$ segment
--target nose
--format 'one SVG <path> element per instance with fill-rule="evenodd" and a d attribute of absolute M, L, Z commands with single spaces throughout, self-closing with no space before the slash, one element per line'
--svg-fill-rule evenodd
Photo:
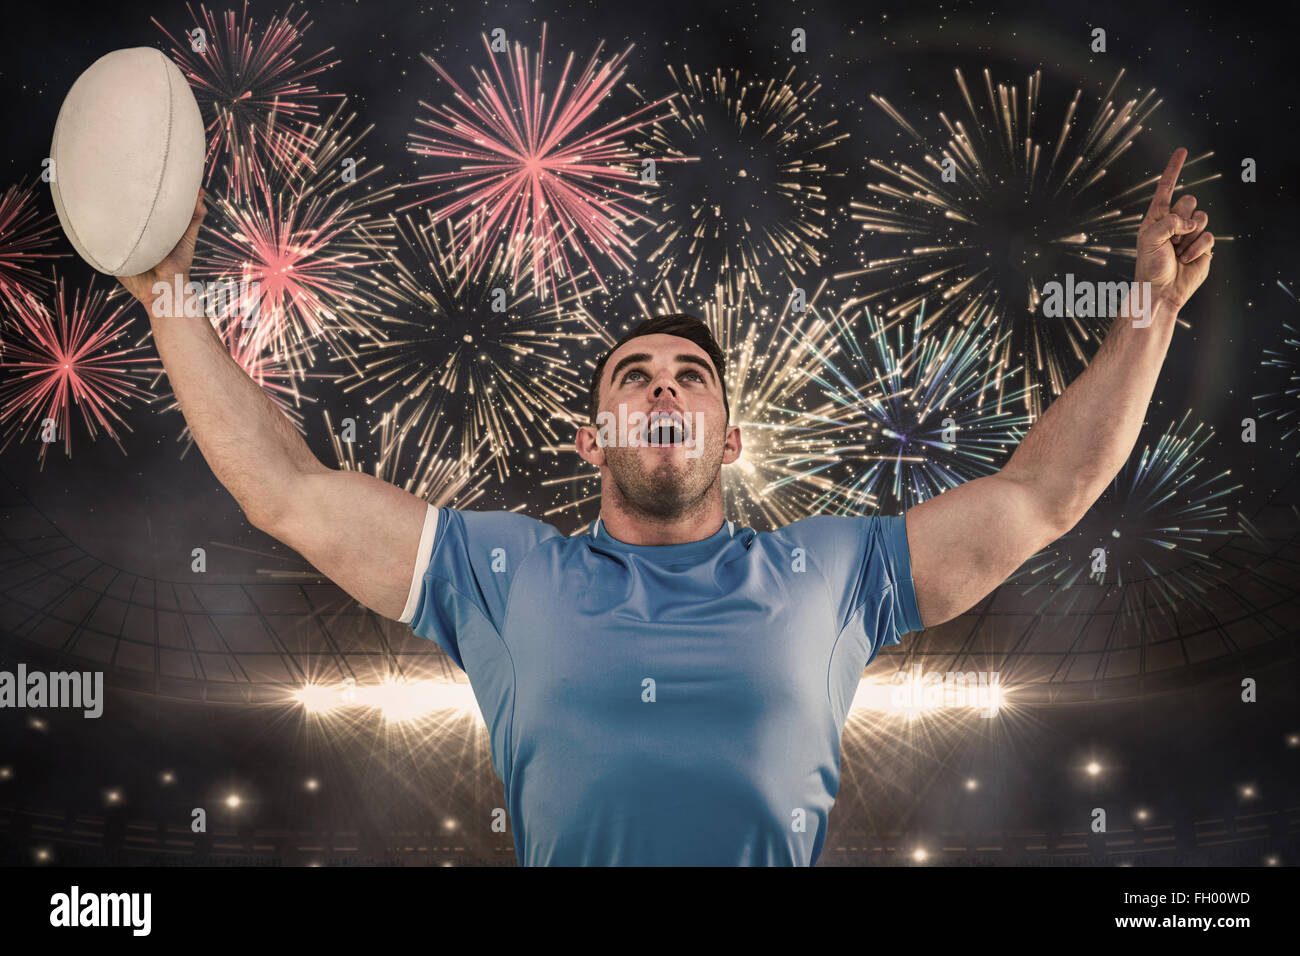
<path fill-rule="evenodd" d="M 677 397 L 677 390 L 669 383 L 662 383 L 655 386 L 653 394 L 656 399 L 662 397 L 666 392 L 675 400 Z"/>

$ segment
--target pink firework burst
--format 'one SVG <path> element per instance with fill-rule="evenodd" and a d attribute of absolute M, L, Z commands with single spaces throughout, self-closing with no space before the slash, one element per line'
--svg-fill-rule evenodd
<path fill-rule="evenodd" d="M 248 347 L 270 355 L 300 376 L 313 343 L 323 340 L 341 355 L 352 351 L 348 335 L 368 336 L 373 331 L 364 315 L 374 311 L 355 277 L 359 269 L 380 262 L 371 252 L 385 247 L 387 228 L 374 220 L 372 208 L 391 194 L 387 188 L 371 189 L 371 179 L 382 166 L 361 166 L 360 143 L 370 128 L 353 135 L 347 131 L 355 116 L 342 116 L 342 105 L 319 127 L 309 127 L 313 145 L 306 155 L 287 170 L 278 170 L 247 197 L 221 196 L 211 207 L 215 213 L 201 230 L 194 270 L 195 279 L 229 286 L 240 306 L 239 325 L 250 330 Z M 353 176 L 342 180 L 338 171 L 347 160 L 357 161 Z M 254 315 L 243 314 L 253 305 Z"/>
<path fill-rule="evenodd" d="M 504 237 L 513 275 L 517 277 L 525 252 L 519 237 L 529 237 L 532 279 L 539 298 L 552 297 L 565 278 L 577 293 L 575 274 L 589 270 L 605 289 L 588 249 L 594 246 L 622 271 L 630 271 L 632 244 L 624 228 L 638 221 L 654 224 L 629 204 L 650 201 L 627 188 L 639 180 L 642 157 L 621 138 L 662 118 L 654 112 L 672 97 L 650 103 L 632 113 L 590 129 L 592 118 L 626 70 L 623 63 L 633 46 L 603 65 L 598 63 L 602 42 L 579 77 L 568 85 L 574 58 L 570 52 L 549 106 L 542 91 L 541 71 L 545 53 L 546 28 L 543 24 L 539 53 L 531 60 L 517 41 L 503 68 L 484 35 L 483 41 L 492 59 L 492 72 L 474 69 L 479 94 L 472 99 L 438 63 L 425 54 L 424 59 L 452 86 L 458 107 L 423 104 L 434 116 L 416 121 L 431 132 L 412 134 L 409 150 L 419 155 L 461 161 L 460 169 L 423 176 L 410 186 L 448 185 L 401 209 L 439 202 L 434 221 L 454 217 L 457 231 L 481 213 L 462 258 L 467 281 L 479 272 Z"/>
<path fill-rule="evenodd" d="M 286 168 L 305 159 L 313 144 L 307 125 L 318 121 L 320 103 L 343 95 L 322 93 L 311 80 L 341 61 L 326 61 L 333 47 L 308 56 L 301 56 L 302 38 L 311 25 L 304 13 L 292 17 L 292 4 L 286 13 L 272 17 L 260 31 L 249 16 L 247 0 L 240 14 L 227 9 L 220 20 L 203 4 L 196 10 L 187 3 L 193 24 L 178 40 L 155 18 L 151 18 L 172 43 L 171 55 L 190 82 L 207 124 L 208 151 L 205 183 L 210 183 L 216 168 L 224 162 L 228 190 L 242 195 L 266 184 L 265 168 L 271 163 Z"/>
<path fill-rule="evenodd" d="M 8 188 L 0 198 L 0 304 L 6 304 L 12 309 L 19 309 L 28 294 L 38 294 L 50 284 L 39 269 L 43 261 L 65 257 L 66 253 L 42 251 L 55 244 L 59 237 L 58 222 L 52 210 L 43 214 L 38 205 L 38 198 L 35 187 L 20 183 Z"/>
<path fill-rule="evenodd" d="M 122 448 L 115 426 L 130 429 L 116 410 L 132 400 L 151 401 L 153 396 L 145 389 L 151 375 L 162 372 L 149 350 L 126 342 L 132 303 L 124 303 L 109 311 L 104 292 L 89 288 L 84 295 L 78 290 L 70 299 L 62 281 L 56 278 L 52 312 L 32 294 L 24 297 L 14 314 L 14 338 L 0 364 L 4 374 L 0 389 L 0 426 L 5 433 L 1 451 L 16 437 L 24 441 L 37 430 L 42 467 L 47 446 L 62 438 L 67 456 L 71 454 L 71 410 L 75 404 L 92 440 L 102 429 Z"/>

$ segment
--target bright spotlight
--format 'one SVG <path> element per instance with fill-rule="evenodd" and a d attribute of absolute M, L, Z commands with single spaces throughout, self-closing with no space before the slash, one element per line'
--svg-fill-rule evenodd
<path fill-rule="evenodd" d="M 237 794 L 233 794 L 228 795 L 225 802 L 228 807 L 232 809 L 237 809 L 242 803 L 241 799 Z"/>
<path fill-rule="evenodd" d="M 859 680 L 850 709 L 878 711 L 914 719 L 943 710 L 974 711 L 985 717 L 994 717 L 1010 703 L 1011 693 L 997 679 L 985 680 L 989 675 L 978 673 L 974 678 L 960 673 L 934 672 L 923 673 L 917 665 L 911 673 L 900 671 L 888 679 L 873 678 Z"/>
<path fill-rule="evenodd" d="M 308 684 L 299 689 L 293 696 L 309 713 L 325 713 L 339 706 L 341 702 L 338 689 L 326 685 L 314 684 Z"/>
<path fill-rule="evenodd" d="M 104 797 L 106 802 L 111 805 L 114 805 L 120 802 L 121 798 L 121 792 L 115 789 L 111 789 L 105 792 Z"/>
<path fill-rule="evenodd" d="M 1086 766 L 1086 772 L 1091 776 L 1097 776 L 1101 771 L 1101 765 L 1095 761 L 1091 761 Z"/>
<path fill-rule="evenodd" d="M 972 791 L 978 788 L 978 781 L 973 778 L 966 779 L 965 786 L 968 791 Z"/>
<path fill-rule="evenodd" d="M 349 679 L 340 685 L 309 684 L 295 691 L 292 697 L 310 713 L 322 714 L 346 708 L 364 708 L 376 711 L 388 722 L 404 722 L 429 717 L 438 712 L 451 711 L 454 716 L 469 715 L 483 721 L 471 688 L 468 684 L 450 683 L 438 681 L 414 681 L 390 676 L 378 684 L 366 686 Z"/>
<path fill-rule="evenodd" d="M 309 778 L 305 783 L 305 788 L 309 791 L 316 791 L 319 787 L 318 781 L 314 778 Z"/>
<path fill-rule="evenodd" d="M 428 681 L 403 681 L 388 679 L 376 687 L 365 689 L 364 701 L 379 710 L 388 722 L 400 722 L 416 720 L 429 714 L 439 708 L 435 685 Z"/>
<path fill-rule="evenodd" d="M 928 859 L 928 855 L 925 849 L 919 847 L 913 851 L 912 857 L 915 862 L 922 863 Z"/>

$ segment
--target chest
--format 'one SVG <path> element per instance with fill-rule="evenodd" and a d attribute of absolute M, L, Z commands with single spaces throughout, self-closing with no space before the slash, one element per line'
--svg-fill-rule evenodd
<path fill-rule="evenodd" d="M 757 561 L 681 568 L 610 562 L 534 569 L 535 579 L 516 582 L 526 593 L 511 602 L 504 636 L 515 666 L 516 714 L 547 714 L 547 721 L 582 723 L 600 720 L 634 729 L 641 720 L 690 722 L 705 718 L 737 729 L 767 720 L 789 720 L 811 707 L 821 707 L 827 696 L 828 669 L 836 631 L 824 583 L 813 574 L 786 573 Z"/>

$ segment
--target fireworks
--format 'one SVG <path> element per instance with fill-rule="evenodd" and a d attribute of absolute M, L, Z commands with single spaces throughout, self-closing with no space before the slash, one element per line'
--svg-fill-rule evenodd
<path fill-rule="evenodd" d="M 1243 486 L 1229 484 L 1230 470 L 1201 478 L 1206 459 L 1200 453 L 1214 433 L 1201 423 L 1187 430 L 1189 412 L 1160 436 L 1153 447 L 1148 445 L 1130 459 L 1078 525 L 1066 535 L 1027 562 L 1008 582 L 1052 589 L 1043 606 L 1060 594 L 1069 606 L 1080 596 L 1071 586 L 1090 583 L 1104 586 L 1108 596 L 1119 598 L 1121 615 L 1131 623 L 1144 622 L 1151 611 L 1169 612 L 1187 603 L 1201 605 L 1201 596 L 1213 582 L 1212 571 L 1220 567 L 1209 555 L 1211 544 L 1224 543 L 1235 528 L 1227 523 L 1226 497 Z"/>
<path fill-rule="evenodd" d="M 503 249 L 468 283 L 460 267 L 465 239 L 448 223 L 427 215 L 423 223 L 408 216 L 392 221 L 398 247 L 368 278 L 381 313 L 379 333 L 361 345 L 343 381 L 348 393 L 364 387 L 366 405 L 393 402 L 394 440 L 413 438 L 419 448 L 433 444 L 435 429 L 446 421 L 459 425 L 458 457 L 483 447 L 502 479 L 510 472 L 505 453 L 536 441 L 553 444 L 581 416 L 569 406 L 586 391 L 572 351 L 598 337 L 583 314 L 545 303 L 516 285 Z"/>
<path fill-rule="evenodd" d="M 1118 262 L 1131 269 L 1142 208 L 1158 175 L 1124 190 L 1107 189 L 1115 161 L 1128 150 L 1149 114 L 1159 106 L 1152 90 L 1119 106 L 1110 101 L 1124 73 L 1118 74 L 1085 132 L 1075 135 L 1082 90 L 1078 90 L 1067 108 L 1054 144 L 1036 139 L 1041 73 L 1029 76 L 1023 104 L 1015 85 L 996 85 L 984 70 L 987 110 L 980 111 L 959 69 L 955 77 L 972 125 L 938 114 L 950 137 L 935 155 L 923 156 L 927 169 L 872 160 L 870 165 L 889 179 L 868 186 L 876 201 L 851 204 L 852 216 L 867 233 L 898 237 L 909 244 L 899 255 L 865 260 L 862 268 L 835 276 L 888 275 L 890 284 L 860 299 L 889 320 L 913 312 L 928 298 L 932 325 L 950 312 L 962 325 L 986 315 L 1012 335 L 1000 336 L 1003 367 L 1022 363 L 1022 395 L 1034 419 L 1041 413 L 1044 387 L 1059 396 L 1072 378 L 1071 368 L 1082 368 L 1104 331 L 1103 319 L 1042 319 L 1038 307 L 1043 279 L 1072 272 L 1105 278 Z M 885 99 L 872 98 L 909 136 L 924 145 L 924 137 Z"/>
<path fill-rule="evenodd" d="M 27 297 L 42 292 L 49 284 L 38 268 L 39 261 L 64 257 L 62 253 L 42 251 L 57 242 L 59 235 L 56 218 L 53 213 L 40 214 L 35 188 L 21 183 L 9 187 L 0 198 L 0 303 L 18 310 Z"/>
<path fill-rule="evenodd" d="M 855 468 L 849 486 L 879 501 L 883 510 L 896 514 L 970 479 L 997 471 L 1005 454 L 1022 440 L 1029 427 L 1029 417 L 1004 408 L 997 402 L 1003 383 L 1015 370 L 988 371 L 1002 343 L 989 326 L 979 322 L 938 333 L 922 334 L 926 314 L 923 306 L 911 320 L 887 329 L 883 320 L 867 308 L 863 337 L 843 315 L 832 323 L 836 349 L 827 353 L 816 377 L 846 433 L 853 436 L 854 445 L 843 445 L 838 453 Z M 1021 396 L 1014 392 L 1003 397 L 1013 406 Z"/>
<path fill-rule="evenodd" d="M 14 313 L 13 338 L 0 365 L 5 373 L 0 389 L 0 425 L 4 431 L 3 451 L 15 437 L 24 442 L 37 429 L 40 443 L 39 457 L 43 467 L 46 448 L 62 437 L 67 455 L 71 456 L 71 410 L 75 405 L 92 440 L 101 429 L 122 448 L 115 429 L 118 425 L 130 430 L 116 409 L 134 399 L 152 401 L 146 388 L 150 375 L 160 371 L 146 348 L 122 343 L 130 323 L 129 305 L 123 304 L 108 312 L 104 293 L 88 289 L 83 298 L 80 290 L 69 299 L 62 281 L 56 278 L 52 313 L 33 296 L 26 296 Z"/>
<path fill-rule="evenodd" d="M 267 353 L 300 376 L 315 341 L 323 340 L 336 352 L 350 353 L 349 335 L 367 335 L 372 331 L 364 316 L 372 309 L 355 277 L 362 268 L 376 264 L 385 242 L 384 222 L 371 216 L 371 208 L 389 193 L 371 189 L 369 181 L 383 166 L 364 167 L 360 144 L 371 128 L 353 134 L 348 131 L 355 115 L 343 115 L 342 106 L 319 127 L 310 128 L 313 144 L 307 156 L 286 171 L 274 173 L 265 186 L 256 188 L 248 198 L 227 196 L 217 198 L 209 229 L 201 230 L 193 277 L 238 288 L 239 322 L 253 330 L 248 348 Z"/>
<path fill-rule="evenodd" d="M 308 164 L 314 141 L 309 125 L 318 122 L 320 104 L 339 95 L 320 92 L 313 79 L 340 61 L 325 61 L 332 48 L 304 57 L 301 53 L 303 36 L 310 25 L 304 13 L 292 19 L 291 10 L 271 18 L 259 34 L 248 14 L 247 0 L 241 14 L 226 10 L 220 22 L 203 4 L 197 10 L 187 4 L 194 25 L 178 40 L 155 18 L 151 18 L 172 43 L 171 55 L 190 83 L 206 122 L 207 152 L 205 182 L 209 184 L 218 166 L 225 165 L 227 191 L 239 196 L 268 188 L 266 170 L 276 166 L 285 171 Z"/>
<path fill-rule="evenodd" d="M 434 59 L 423 57 L 453 87 L 458 107 L 423 104 L 434 116 L 416 121 L 431 132 L 412 134 L 409 150 L 418 155 L 459 161 L 459 169 L 423 176 L 411 186 L 441 188 L 402 209 L 430 202 L 439 203 L 435 220 L 452 219 L 458 231 L 471 216 L 483 215 L 457 262 L 464 283 L 474 279 L 502 244 L 512 278 L 517 279 L 521 265 L 527 259 L 538 298 L 554 297 L 562 283 L 579 292 L 576 276 L 588 270 L 604 285 L 589 249 L 596 249 L 622 270 L 628 271 L 634 256 L 624 227 L 636 221 L 651 222 L 630 205 L 648 201 L 629 187 L 637 182 L 636 154 L 622 139 L 654 120 L 659 101 L 596 127 L 592 119 L 624 72 L 623 62 L 633 47 L 598 67 L 601 44 L 580 76 L 565 89 L 574 57 L 570 53 L 548 108 L 542 89 L 542 64 L 545 59 L 546 29 L 543 25 L 540 49 L 530 66 L 526 51 L 516 42 L 503 71 L 485 36 L 484 44 L 492 58 L 492 73 L 475 69 L 479 96 L 471 98 Z"/>
<path fill-rule="evenodd" d="M 827 150 L 849 135 L 835 132 L 836 120 L 815 120 L 814 100 L 820 84 L 793 80 L 794 66 L 781 79 L 743 80 L 739 71 L 703 76 L 685 65 L 680 72 L 668 68 L 678 90 L 671 115 L 654 123 L 637 149 L 656 164 L 656 185 L 665 222 L 642 238 L 652 246 L 645 258 L 671 293 L 679 296 L 689 289 L 722 287 L 727 305 L 754 307 L 744 294 L 766 295 L 761 266 L 774 261 L 790 279 L 821 263 L 820 244 L 826 239 L 824 186 L 830 178 L 844 175 L 826 165 Z"/>
<path fill-rule="evenodd" d="M 724 510 L 728 517 L 757 530 L 772 530 L 803 517 L 826 512 L 857 513 L 875 509 L 875 497 L 836 482 L 832 476 L 841 460 L 846 435 L 839 422 L 827 416 L 827 406 L 813 407 L 811 389 L 821 357 L 830 346 L 831 327 L 815 304 L 821 289 L 816 290 L 801 313 L 792 312 L 789 300 L 775 316 L 764 306 L 756 314 L 729 303 L 727 293 L 719 287 L 712 300 L 704 303 L 703 316 L 727 358 L 726 383 L 732 410 L 732 423 L 740 427 L 742 443 L 741 457 L 723 469 Z"/>
<path fill-rule="evenodd" d="M 1295 415 L 1300 394 L 1300 330 L 1285 321 L 1282 326 L 1285 330 L 1282 349 L 1265 349 L 1262 365 L 1280 370 L 1287 375 L 1286 386 L 1280 391 L 1253 396 L 1253 400 L 1272 399 L 1272 407 L 1260 413 L 1260 418 L 1273 418 L 1287 430 L 1281 435 L 1281 441 L 1289 441 L 1297 432 Z M 1277 284 L 1295 302 L 1297 296 L 1279 279 Z M 1295 454 L 1300 457 L 1300 446 Z"/>
<path fill-rule="evenodd" d="M 552 492 L 554 500 L 541 510 L 540 519 L 552 524 L 568 535 L 586 532 L 598 515 L 601 501 L 600 472 L 580 459 L 571 442 L 567 449 L 559 449 L 560 453 L 545 460 L 544 467 L 547 472 L 559 473 L 559 477 L 545 477 L 537 485 Z"/>
<path fill-rule="evenodd" d="M 340 430 L 335 428 L 326 410 L 324 416 L 338 468 L 372 474 L 379 479 L 398 486 L 438 507 L 447 506 L 463 509 L 485 495 L 488 472 L 479 470 L 487 439 L 463 454 L 452 455 L 447 451 L 454 443 L 455 428 L 446 425 L 427 443 L 420 444 L 414 468 L 406 469 L 402 445 L 413 432 L 401 429 L 402 414 L 399 401 L 393 410 L 383 416 L 377 430 L 379 451 L 369 470 L 357 460 L 357 440 L 343 441 Z"/>

